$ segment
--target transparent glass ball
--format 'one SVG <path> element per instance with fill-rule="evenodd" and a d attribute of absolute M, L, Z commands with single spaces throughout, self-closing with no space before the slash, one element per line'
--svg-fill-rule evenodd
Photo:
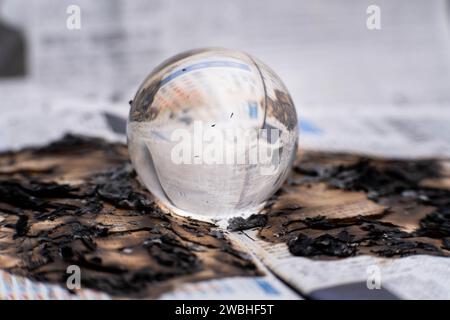
<path fill-rule="evenodd" d="M 188 51 L 175 56 L 162 63 L 144 81 L 132 102 L 127 127 L 129 155 L 140 180 L 160 202 L 176 213 L 201 218 L 223 218 L 256 213 L 283 183 L 289 172 L 296 154 L 298 135 L 296 110 L 287 89 L 278 76 L 262 62 L 245 53 L 226 49 L 213 48 Z"/>

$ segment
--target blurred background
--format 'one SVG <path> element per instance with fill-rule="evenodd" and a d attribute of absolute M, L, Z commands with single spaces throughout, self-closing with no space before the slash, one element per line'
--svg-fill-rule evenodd
<path fill-rule="evenodd" d="M 155 66 L 165 59 L 181 51 L 199 47 L 217 46 L 243 50 L 259 58 L 273 68 L 285 82 L 296 104 L 301 124 L 300 146 L 319 149 L 331 149 L 414 157 L 421 156 L 450 156 L 450 0 L 341 0 L 247 0 L 208 1 L 204 0 L 69 0 L 0 0 L 0 150 L 42 143 L 58 137 L 67 131 L 101 135 L 111 139 L 125 140 L 120 124 L 128 111 L 128 101 L 132 99 L 139 85 Z M 67 27 L 75 12 L 67 9 L 74 5 L 79 8 L 80 28 Z M 380 24 L 374 29 L 369 26 L 373 21 L 375 13 Z M 379 9 L 378 14 L 372 11 L 374 5 Z"/>

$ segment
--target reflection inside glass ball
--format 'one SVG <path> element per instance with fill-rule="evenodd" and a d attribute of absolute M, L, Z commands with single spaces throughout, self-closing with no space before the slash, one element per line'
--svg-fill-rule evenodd
<path fill-rule="evenodd" d="M 288 91 L 278 76 L 264 64 L 246 53 L 224 49 L 200 49 L 179 54 L 164 62 L 153 71 L 141 85 L 131 106 L 127 128 L 129 154 L 140 180 L 162 203 L 176 213 L 195 217 L 220 218 L 254 213 L 263 206 L 265 201 L 280 187 L 289 172 L 296 154 L 298 134 L 296 110 Z"/>

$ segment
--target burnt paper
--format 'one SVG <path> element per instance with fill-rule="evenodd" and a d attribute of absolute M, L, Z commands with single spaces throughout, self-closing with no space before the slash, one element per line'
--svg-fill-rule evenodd
<path fill-rule="evenodd" d="M 128 160 L 126 145 L 109 143 L 103 140 L 69 135 L 45 147 L 24 149 L 18 152 L 8 152 L 0 155 L 0 268 L 35 280 L 61 284 L 65 288 L 67 276 L 66 270 L 69 265 L 78 265 L 81 269 L 81 287 L 103 291 L 115 297 L 154 298 L 182 283 L 233 276 L 256 276 L 261 274 L 248 255 L 234 248 L 221 231 L 212 224 L 172 215 L 164 211 L 152 200 L 152 196 L 140 185 Z"/>
<path fill-rule="evenodd" d="M 259 226 L 259 237 L 265 241 L 286 243 L 291 254 L 316 259 L 334 259 L 365 254 L 383 257 L 401 257 L 420 254 L 439 256 L 449 256 L 450 222 L 450 190 L 448 182 L 450 177 L 449 162 L 442 160 L 389 160 L 342 154 L 307 152 L 298 160 L 292 174 L 285 185 L 271 200 L 262 214 L 252 216 L 243 221 L 230 220 L 230 230 L 242 230 Z"/>

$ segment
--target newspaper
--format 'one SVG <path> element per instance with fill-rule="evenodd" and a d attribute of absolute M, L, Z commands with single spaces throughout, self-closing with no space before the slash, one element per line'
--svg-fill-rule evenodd
<path fill-rule="evenodd" d="M 300 295 L 286 286 L 271 273 L 260 261 L 253 257 L 258 267 L 265 275 L 258 277 L 233 277 L 221 279 L 216 279 L 181 285 L 170 292 L 164 294 L 158 299 L 167 300 L 181 300 L 185 299 L 196 300 L 204 299 L 213 300 L 225 299 L 242 300 L 250 299 L 269 300 L 276 300 L 281 299 L 286 300 L 301 299 Z M 101 300 L 114 299 L 109 295 L 104 293 L 82 288 L 82 289 L 71 292 L 63 286 L 35 281 L 0 270 L 0 300 Z M 234 243 L 242 249 L 242 244 Z"/>
<path fill-rule="evenodd" d="M 274 273 L 302 294 L 314 298 L 352 299 L 377 297 L 384 298 L 417 299 L 450 299 L 450 258 L 419 255 L 395 259 L 361 256 L 342 259 L 334 261 L 316 261 L 311 259 L 293 256 L 288 250 L 286 244 L 274 244 L 258 239 L 255 231 L 247 231 L 234 235 L 245 245 Z M 300 112 L 300 148 L 331 151 L 350 152 L 393 158 L 450 158 L 450 109 L 442 106 L 419 105 L 406 109 L 389 106 L 384 107 L 380 106 L 373 108 L 376 112 L 349 106 L 337 107 L 332 110 L 328 108 L 306 108 Z M 372 278 L 375 270 L 379 278 L 380 285 L 383 290 L 382 294 L 370 289 Z"/>
<path fill-rule="evenodd" d="M 127 104 L 144 78 L 162 60 L 181 51 L 195 47 L 218 46 L 242 49 L 258 57 L 276 70 L 290 90 L 296 104 L 300 126 L 300 149 L 344 151 L 391 157 L 450 157 L 450 89 L 449 44 L 445 1 L 403 1 L 406 5 L 378 0 L 382 15 L 382 30 L 373 33 L 366 28 L 366 8 L 372 1 L 344 4 L 289 1 L 227 1 L 219 4 L 201 0 L 185 2 L 175 1 L 114 0 L 86 1 L 35 0 L 31 1 L 5 0 L 7 18 L 23 30 L 29 43 L 29 80 L 0 81 L 0 151 L 47 144 L 68 132 L 98 136 L 113 141 L 125 142 L 125 124 L 129 109 Z M 258 278 L 229 278 L 184 285 L 160 297 L 164 299 L 226 299 L 230 298 L 281 299 L 300 298 L 302 294 L 312 297 L 341 297 L 346 284 L 361 284 L 365 292 L 379 292 L 367 289 L 368 271 L 379 268 L 382 287 L 393 297 L 412 299 L 427 298 L 450 298 L 449 259 L 436 257 L 418 256 L 396 259 L 386 259 L 363 256 L 332 261 L 317 261 L 291 256 L 283 244 L 273 245 L 257 239 L 254 231 L 229 235 L 235 242 L 252 252 L 258 263 L 268 275 Z M 61 286 L 39 283 L 0 271 L 0 299 L 34 299 L 111 298 L 105 294 L 86 291 L 73 295 Z M 81 30 L 66 29 L 67 7 L 73 4 L 79 5 L 82 16 Z"/>
<path fill-rule="evenodd" d="M 184 284 L 172 291 L 161 296 L 160 299 L 167 300 L 178 300 L 187 299 L 194 300 L 198 299 L 217 300 L 246 300 L 250 299 L 255 300 L 296 300 L 303 299 L 301 295 L 288 287 L 281 281 L 261 262 L 259 257 L 246 247 L 244 243 L 231 234 L 230 239 L 234 245 L 250 254 L 257 266 L 265 275 L 261 277 L 236 277 L 210 280 L 189 284 Z"/>
<path fill-rule="evenodd" d="M 34 79 L 54 89 L 65 89 L 79 96 L 127 102 L 146 75 L 163 60 L 182 51 L 198 47 L 218 46 L 243 50 L 257 57 L 276 70 L 286 84 L 296 102 L 311 105 L 326 105 L 330 107 L 350 103 L 361 108 L 370 104 L 407 106 L 421 103 L 450 103 L 450 93 L 447 86 L 450 81 L 447 2 L 443 0 L 404 0 L 398 1 L 380 0 L 376 2 L 381 12 L 381 30 L 369 30 L 366 25 L 368 6 L 375 4 L 370 0 L 349 1 L 344 3 L 288 0 L 282 1 L 262 0 L 212 2 L 205 0 L 180 1 L 176 0 L 99 0 L 94 2 L 86 0 L 3 0 L 1 14 L 9 22 L 24 31 L 25 37 L 30 40 L 29 71 Z M 70 15 L 66 10 L 70 5 L 78 5 L 81 13 L 80 29 L 67 29 L 66 22 Z"/>
<path fill-rule="evenodd" d="M 261 278 L 229 278 L 184 285 L 160 297 L 164 299 L 245 299 L 249 298 L 268 299 L 290 299 L 299 298 L 303 295 L 320 298 L 325 294 L 338 290 L 335 297 L 343 297 L 337 293 L 347 284 L 359 283 L 367 290 L 368 270 L 373 266 L 379 268 L 382 287 L 396 298 L 417 299 L 441 299 L 450 298 L 450 258 L 418 256 L 396 259 L 386 259 L 364 256 L 343 259 L 336 261 L 316 261 L 291 255 L 283 244 L 273 245 L 257 239 L 254 231 L 240 234 L 230 234 L 231 239 L 239 246 L 252 251 L 261 268 L 266 270 L 266 276 Z M 325 108 L 299 108 L 300 124 L 300 148 L 305 148 L 359 152 L 391 157 L 450 157 L 450 132 L 445 120 L 450 118 L 449 111 L 438 106 L 418 106 L 409 108 L 406 114 L 402 108 L 378 108 L 376 113 L 357 111 L 343 107 L 334 113 Z M 0 149 L 4 150 L 39 144 L 45 144 L 69 132 L 98 136 L 113 141 L 126 141 L 124 130 L 114 130 L 107 118 L 114 114 L 124 127 L 128 111 L 127 106 L 102 103 L 68 96 L 52 97 L 35 85 L 24 82 L 1 86 L 5 103 L 22 105 L 22 109 L 12 108 L 3 113 L 0 119 Z M 37 283 L 1 272 L 2 295 L 6 298 L 31 299 L 47 298 L 64 299 L 111 298 L 106 295 L 87 293 L 72 295 L 63 287 Z M 295 293 L 282 282 L 299 291 Z M 412 125 L 417 130 L 409 130 Z M 33 101 L 32 107 L 28 106 Z M 357 293 L 362 291 L 352 290 Z"/>
<path fill-rule="evenodd" d="M 303 294 L 315 298 L 353 299 L 364 298 L 371 298 L 371 294 L 382 288 L 385 292 L 384 298 L 415 299 L 450 299 L 450 258 L 423 256 L 413 256 L 395 259 L 381 258 L 369 256 L 362 256 L 330 261 L 317 261 L 306 258 L 292 256 L 285 244 L 274 244 L 258 239 L 255 231 L 246 231 L 235 235 L 243 243 L 275 274 Z M 371 288 L 373 269 L 379 274 L 379 288 Z M 345 286 L 351 284 L 361 284 L 352 288 L 349 295 L 345 296 Z"/>
<path fill-rule="evenodd" d="M 315 107 L 298 107 L 300 128 L 300 147 L 317 150 L 332 151 L 343 151 L 395 158 L 450 158 L 450 108 L 445 105 L 423 105 L 419 104 L 406 107 L 375 105 L 359 108 L 355 106 Z"/>
<path fill-rule="evenodd" d="M 0 300 L 94 300 L 106 300 L 111 298 L 106 294 L 90 290 L 82 290 L 72 293 L 58 285 L 51 284 L 32 281 L 23 277 L 13 275 L 4 271 L 0 270 Z"/>
<path fill-rule="evenodd" d="M 166 300 L 248 300 L 297 300 L 302 299 L 300 295 L 287 287 L 272 276 L 268 278 L 264 277 L 256 277 L 252 278 L 246 277 L 228 278 L 217 280 L 213 280 L 205 281 L 193 284 L 185 284 L 171 292 L 163 295 L 159 299 Z"/>
<path fill-rule="evenodd" d="M 8 81 L 2 80 L 0 84 L 0 113 L 0 151 L 15 150 L 25 147 L 43 145 L 60 138 L 67 133 L 81 134 L 102 137 L 110 141 L 126 142 L 125 131 L 125 125 L 129 110 L 127 104 L 115 104 L 106 101 L 102 102 L 78 97 L 47 89 L 33 82 L 25 80 L 19 81 Z M 120 122 L 118 130 L 111 122 L 112 116 Z"/>
<path fill-rule="evenodd" d="M 310 259 L 292 256 L 288 251 L 285 244 L 274 245 L 258 239 L 254 231 L 249 231 L 241 234 L 232 234 L 231 238 L 242 247 L 252 251 L 262 268 L 266 267 L 267 276 L 260 278 L 230 278 L 183 285 L 173 292 L 163 295 L 161 299 L 246 299 L 250 297 L 260 299 L 287 299 L 300 298 L 301 294 L 313 297 L 324 290 L 329 293 L 332 288 L 336 288 L 336 297 L 339 298 L 340 286 L 359 282 L 365 288 L 369 276 L 368 271 L 373 266 L 379 269 L 381 277 L 381 286 L 397 298 L 412 299 L 450 299 L 450 259 L 441 257 L 417 256 L 395 259 L 387 259 L 364 256 L 343 259 L 336 261 L 315 261 Z M 390 137 L 389 142 L 390 146 L 380 148 L 387 140 L 382 136 L 376 141 L 376 135 L 371 126 L 361 126 L 357 135 L 361 141 L 373 143 L 373 147 L 360 148 L 355 151 L 374 153 L 387 156 L 425 156 L 430 155 L 448 157 L 450 137 L 443 134 L 435 124 L 442 120 L 442 112 L 429 112 L 427 118 L 434 114 L 438 115 L 434 121 L 428 121 L 430 133 L 436 129 L 436 135 L 441 138 L 425 140 L 416 149 L 416 140 L 400 127 L 387 124 L 384 119 L 404 119 L 401 109 L 398 113 L 392 111 L 377 118 L 370 118 L 377 126 L 385 126 L 385 134 Z M 61 114 L 70 114 L 75 102 L 58 103 L 58 112 L 43 113 L 38 117 L 38 112 L 29 114 L 30 118 L 24 117 L 22 113 L 15 117 L 12 111 L 7 120 L 2 118 L 1 130 L 16 132 L 18 123 L 29 124 L 41 118 L 43 128 L 50 122 L 54 125 L 48 134 L 41 135 L 38 140 L 42 144 L 68 131 L 97 135 L 112 140 L 123 140 L 124 136 L 113 132 L 107 123 L 100 107 L 95 113 L 97 124 L 103 124 L 92 131 L 89 126 L 91 122 L 81 121 L 74 127 L 60 120 Z M 86 298 L 108 298 L 108 296 L 91 294 L 73 295 L 55 285 L 50 286 L 34 283 L 29 280 L 18 279 L 3 272 L 0 276 L 4 298 L 37 299 L 44 297 L 59 299 Z M 311 117 L 310 123 L 320 130 L 321 134 L 301 130 L 300 146 L 339 150 L 336 145 L 343 149 L 354 150 L 355 146 L 348 142 L 349 135 L 334 136 L 323 133 L 333 127 L 325 121 L 330 115 Z M 79 104 L 78 115 L 93 113 L 93 106 Z M 424 114 L 419 107 L 416 114 L 409 112 L 409 117 L 419 124 Z M 22 147 L 21 143 L 28 145 L 29 140 L 21 140 L 16 137 L 14 147 Z M 12 146 L 4 140 L 5 135 L 0 135 L 3 150 Z M 351 124 L 363 121 L 354 112 Z M 280 278 L 299 292 L 295 293 L 276 278 Z M 345 120 L 336 121 L 337 117 L 332 121 L 345 126 Z M 67 118 L 76 121 L 77 117 L 71 116 Z M 17 285 L 5 286 L 9 282 Z M 361 291 L 353 290 L 356 294 Z"/>

